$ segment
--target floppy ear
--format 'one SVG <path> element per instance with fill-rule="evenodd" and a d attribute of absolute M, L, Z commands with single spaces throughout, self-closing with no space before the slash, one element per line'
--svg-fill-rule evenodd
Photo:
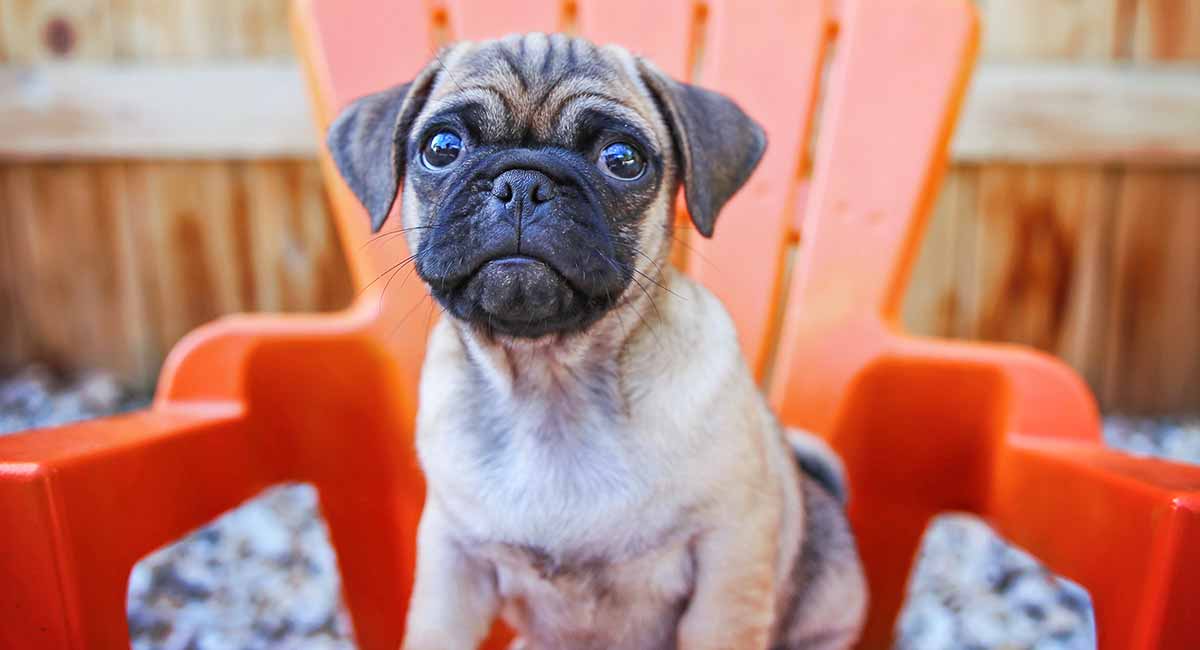
<path fill-rule="evenodd" d="M 730 99 L 718 93 L 671 79 L 652 65 L 638 59 L 643 79 L 659 106 L 660 111 L 668 124 L 676 151 L 689 214 L 697 230 L 706 237 L 712 236 L 717 215 L 726 202 L 742 187 L 758 164 L 766 148 L 766 138 L 763 129 Z"/>
<path fill-rule="evenodd" d="M 405 144 L 412 124 L 424 105 L 439 69 L 430 64 L 412 81 L 357 99 L 342 112 L 330 127 L 327 136 L 327 145 L 337 168 L 352 191 L 369 213 L 373 232 L 378 232 L 390 212 L 402 181 L 406 162 Z"/>

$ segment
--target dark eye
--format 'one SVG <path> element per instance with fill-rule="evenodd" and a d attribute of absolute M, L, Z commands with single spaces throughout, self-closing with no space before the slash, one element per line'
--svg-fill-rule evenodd
<path fill-rule="evenodd" d="M 428 139 L 422 152 L 422 160 L 427 167 L 434 169 L 446 167 L 457 159 L 463 147 L 462 141 L 459 135 L 450 130 L 444 130 L 436 133 Z"/>
<path fill-rule="evenodd" d="M 645 160 L 639 151 L 630 144 L 623 142 L 616 142 L 606 146 L 601 152 L 598 161 L 600 168 L 611 176 L 623 180 L 632 180 L 638 178 L 642 173 L 645 167 Z"/>

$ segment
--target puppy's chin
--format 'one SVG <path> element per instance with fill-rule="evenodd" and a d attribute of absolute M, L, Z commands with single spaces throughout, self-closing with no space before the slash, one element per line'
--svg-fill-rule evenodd
<path fill-rule="evenodd" d="M 607 310 L 607 306 L 588 299 L 549 264 L 541 260 L 525 256 L 510 256 L 486 262 L 459 286 L 446 290 L 434 290 L 434 297 L 456 318 L 471 325 L 491 339 L 533 340 L 579 332 L 594 322 Z"/>

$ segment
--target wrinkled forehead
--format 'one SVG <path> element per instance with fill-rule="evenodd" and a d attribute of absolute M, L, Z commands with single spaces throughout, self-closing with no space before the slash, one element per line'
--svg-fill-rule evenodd
<path fill-rule="evenodd" d="M 417 133 L 430 121 L 449 112 L 467 116 L 485 141 L 572 144 L 582 126 L 599 121 L 609 121 L 634 130 L 656 147 L 666 135 L 655 131 L 655 107 L 641 79 L 635 58 L 622 48 L 611 46 L 600 48 L 587 41 L 558 34 L 524 34 L 482 43 L 463 43 L 441 54 L 437 63 L 444 67 L 416 124 Z"/>

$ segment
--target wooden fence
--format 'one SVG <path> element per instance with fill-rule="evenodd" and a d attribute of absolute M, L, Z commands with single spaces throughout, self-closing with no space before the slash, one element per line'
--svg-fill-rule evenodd
<path fill-rule="evenodd" d="M 229 311 L 325 311 L 346 305 L 352 293 L 313 161 L 315 145 L 287 30 L 285 0 L 0 0 L 0 243 L 0 367 L 40 358 L 60 365 L 112 367 L 134 385 L 151 385 L 165 351 L 189 328 Z M 1200 0 L 980 0 L 985 32 L 983 57 L 954 145 L 954 162 L 935 212 L 903 313 L 910 330 L 929 334 L 1031 344 L 1064 357 L 1087 378 L 1108 410 L 1181 414 L 1200 409 Z"/>

